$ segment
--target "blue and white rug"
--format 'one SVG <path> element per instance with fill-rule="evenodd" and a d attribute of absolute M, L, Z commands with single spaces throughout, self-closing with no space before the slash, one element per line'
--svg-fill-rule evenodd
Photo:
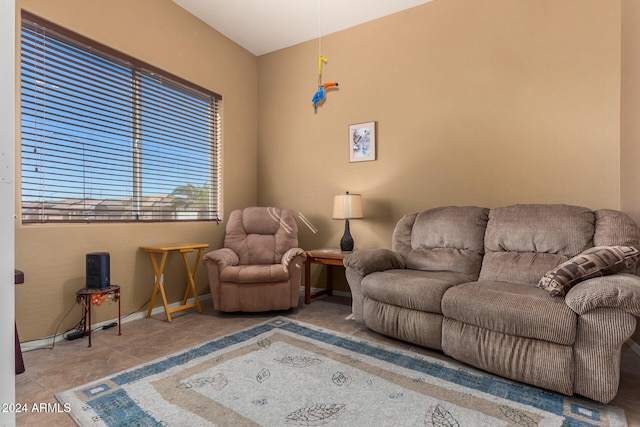
<path fill-rule="evenodd" d="M 445 362 L 414 353 L 390 348 L 278 316 L 270 321 L 167 357 L 55 395 L 61 403 L 70 405 L 72 418 L 79 426 L 320 426 L 556 426 L 627 426 L 623 410 L 588 400 L 569 397 L 510 381 L 454 363 Z"/>

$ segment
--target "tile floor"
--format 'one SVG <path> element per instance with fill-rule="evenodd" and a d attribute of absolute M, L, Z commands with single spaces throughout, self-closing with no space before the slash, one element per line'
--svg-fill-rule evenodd
<path fill-rule="evenodd" d="M 173 323 L 167 323 L 163 314 L 122 324 L 122 335 L 118 337 L 116 328 L 95 332 L 92 336 L 92 348 L 87 348 L 87 339 L 57 342 L 53 350 L 32 350 L 24 354 L 26 372 L 16 376 L 16 400 L 21 403 L 55 403 L 55 393 L 117 372 L 258 323 L 278 315 L 283 315 L 312 324 L 406 349 L 410 349 L 437 357 L 447 359 L 441 354 L 420 348 L 376 334 L 365 327 L 345 318 L 350 314 L 350 298 L 333 296 L 315 300 L 309 305 L 302 304 L 296 309 L 280 313 L 245 314 L 241 313 L 229 314 L 214 312 L 210 301 L 203 302 L 203 314 L 187 311 L 172 315 Z M 625 346 L 623 350 L 621 384 L 618 396 L 611 404 L 624 408 L 630 427 L 640 427 L 640 357 Z M 19 414 L 16 418 L 17 426 L 76 426 L 66 413 L 43 413 Z"/>

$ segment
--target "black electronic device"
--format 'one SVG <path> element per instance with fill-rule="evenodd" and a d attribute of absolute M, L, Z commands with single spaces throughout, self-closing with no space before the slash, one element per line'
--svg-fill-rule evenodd
<path fill-rule="evenodd" d="M 86 253 L 86 288 L 93 289 L 107 289 L 110 285 L 110 254 L 107 252 Z"/>

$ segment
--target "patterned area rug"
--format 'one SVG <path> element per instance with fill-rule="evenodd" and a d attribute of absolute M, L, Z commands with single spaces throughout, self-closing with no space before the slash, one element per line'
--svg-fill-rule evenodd
<path fill-rule="evenodd" d="M 328 426 L 578 426 L 627 426 L 621 409 L 587 400 L 565 396 L 503 379 L 454 363 L 445 362 L 414 353 L 401 351 L 284 318 L 278 318 L 170 356 L 58 394 L 57 400 L 70 405 L 72 418 L 81 426 Z"/>

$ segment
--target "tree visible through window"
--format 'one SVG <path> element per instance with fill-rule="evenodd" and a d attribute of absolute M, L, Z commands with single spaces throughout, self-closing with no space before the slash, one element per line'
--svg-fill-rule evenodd
<path fill-rule="evenodd" d="M 208 91 L 23 12 L 21 39 L 21 143 L 22 223 L 126 221 L 218 220 L 220 208 L 220 96 Z"/>

